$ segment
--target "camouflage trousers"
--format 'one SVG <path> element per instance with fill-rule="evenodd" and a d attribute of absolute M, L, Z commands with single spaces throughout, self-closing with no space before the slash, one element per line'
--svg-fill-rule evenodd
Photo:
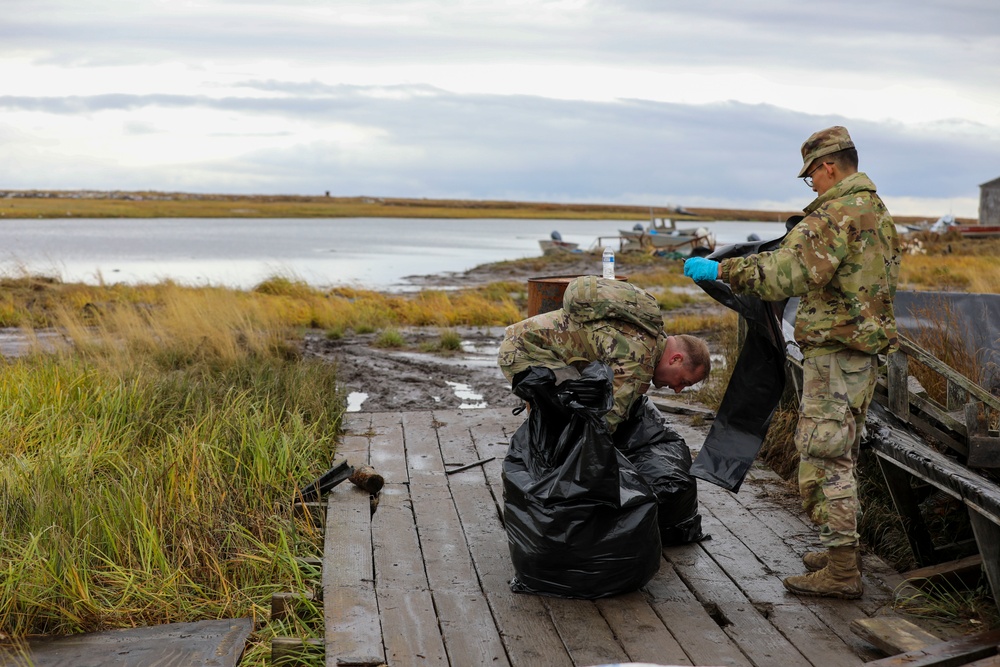
<path fill-rule="evenodd" d="M 877 377 L 877 360 L 875 356 L 855 351 L 847 350 L 807 359 L 803 363 L 803 388 L 794 440 L 800 456 L 799 487 L 804 510 L 820 528 L 820 542 L 825 548 L 858 545 L 857 519 L 859 510 L 855 469 L 865 416 L 872 398 Z"/>

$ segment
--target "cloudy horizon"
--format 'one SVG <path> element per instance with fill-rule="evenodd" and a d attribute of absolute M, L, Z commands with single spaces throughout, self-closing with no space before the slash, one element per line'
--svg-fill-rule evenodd
<path fill-rule="evenodd" d="M 1000 176 L 1000 14 L 989 1 L 960 0 L 952 3 L 838 2 L 836 16 L 786 0 L 751 3 L 711 0 L 694 5 L 646 0 L 369 1 L 363 2 L 201 0 L 189 3 L 88 0 L 85 6 L 65 0 L 11 0 L 0 28 L 0 68 L 6 83 L 0 99 L 0 134 L 8 155 L 0 170 L 0 189 L 187 191 L 206 193 L 413 197 L 794 210 L 804 207 L 815 195 L 797 179 L 802 141 L 816 129 L 846 125 L 860 150 L 861 169 L 872 177 L 893 214 L 977 217 L 980 185 Z"/>

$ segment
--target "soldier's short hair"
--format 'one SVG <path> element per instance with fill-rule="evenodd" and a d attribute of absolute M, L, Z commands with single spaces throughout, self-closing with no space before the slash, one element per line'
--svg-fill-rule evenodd
<path fill-rule="evenodd" d="M 831 154 L 822 159 L 826 162 L 834 163 L 839 167 L 841 171 L 852 172 L 857 170 L 859 162 L 858 152 L 856 148 L 849 148 Z"/>
<path fill-rule="evenodd" d="M 684 350 L 685 356 L 684 366 L 692 370 L 699 369 L 703 369 L 705 378 L 709 375 L 711 370 L 711 362 L 709 349 L 707 344 L 704 340 L 694 336 L 686 334 L 679 334 L 674 336 L 678 341 Z"/>

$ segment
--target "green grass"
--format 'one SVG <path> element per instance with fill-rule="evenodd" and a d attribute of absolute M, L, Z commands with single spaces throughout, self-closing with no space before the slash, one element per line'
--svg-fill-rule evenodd
<path fill-rule="evenodd" d="M 212 618 L 253 617 L 258 627 L 246 664 L 264 664 L 271 628 L 266 624 L 271 593 L 319 586 L 301 572 L 294 558 L 322 555 L 322 535 L 310 524 L 292 517 L 290 504 L 298 484 L 315 479 L 333 459 L 343 406 L 332 365 L 300 359 L 284 342 L 292 333 L 236 294 L 219 290 L 169 291 L 153 309 L 115 308 L 87 318 L 65 312 L 57 317 L 68 342 L 55 352 L 39 352 L 4 364 L 0 400 L 0 632 L 11 639 Z"/>

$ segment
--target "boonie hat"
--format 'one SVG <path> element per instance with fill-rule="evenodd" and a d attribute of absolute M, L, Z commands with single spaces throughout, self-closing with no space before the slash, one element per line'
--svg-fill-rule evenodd
<path fill-rule="evenodd" d="M 846 128 L 839 126 L 834 126 L 817 132 L 812 135 L 802 144 L 801 151 L 803 159 L 803 166 L 797 177 L 802 178 L 807 172 L 812 163 L 819 158 L 849 148 L 853 148 L 854 144 Z"/>

